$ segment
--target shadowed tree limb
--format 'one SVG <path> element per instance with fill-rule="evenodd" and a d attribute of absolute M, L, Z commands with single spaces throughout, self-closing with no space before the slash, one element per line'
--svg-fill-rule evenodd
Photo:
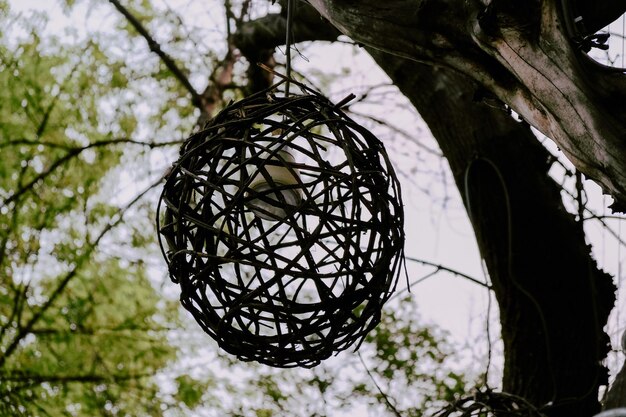
<path fill-rule="evenodd" d="M 415 106 L 429 126 L 447 158 L 473 224 L 482 256 L 485 260 L 499 306 L 505 361 L 503 390 L 526 399 L 552 417 L 587 417 L 600 411 L 597 395 L 599 386 L 607 384 L 606 370 L 600 364 L 608 352 L 608 337 L 602 331 L 614 302 L 614 288 L 610 276 L 599 270 L 592 259 L 579 225 L 563 206 L 559 186 L 548 176 L 549 156 L 526 125 L 515 121 L 506 112 L 474 102 L 476 84 L 458 74 L 369 51 Z"/>
<path fill-rule="evenodd" d="M 275 65 L 273 54 L 276 47 L 285 44 L 286 24 L 286 12 L 282 12 L 278 14 L 269 14 L 258 19 L 240 24 L 237 30 L 233 35 L 233 42 L 236 47 L 248 61 L 250 65 L 247 72 L 248 82 L 247 93 L 253 93 L 268 88 L 272 83 L 272 77 L 270 73 L 258 67 L 256 63 L 262 63 L 273 69 Z M 324 19 L 312 7 L 300 2 L 295 2 L 294 13 L 297 17 L 292 29 L 294 43 L 313 40 L 320 41 L 335 41 L 341 33 Z M 286 0 L 281 0 L 280 3 L 284 11 L 286 10 Z"/>
<path fill-rule="evenodd" d="M 593 2 L 562 0 L 523 1 L 441 0 L 391 0 L 383 2 L 376 0 L 349 1 L 343 0 L 308 0 L 316 9 L 343 33 L 372 48 L 415 61 L 451 68 L 467 76 L 507 104 L 528 122 L 555 141 L 577 169 L 596 182 L 615 199 L 613 210 L 626 212 L 626 108 L 622 105 L 626 100 L 626 74 L 604 67 L 587 57 L 567 29 L 570 20 L 581 16 L 564 16 L 563 7 L 567 5 L 588 3 L 586 16 L 596 28 L 626 10 L 626 3 L 609 0 Z M 598 14 L 592 17 L 591 8 Z"/>

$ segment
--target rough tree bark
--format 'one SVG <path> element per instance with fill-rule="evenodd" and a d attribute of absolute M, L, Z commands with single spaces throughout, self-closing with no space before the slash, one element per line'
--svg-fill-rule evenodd
<path fill-rule="evenodd" d="M 558 187 L 548 175 L 549 156 L 526 125 L 515 121 L 507 113 L 474 102 L 475 85 L 467 78 L 446 70 L 374 54 L 378 62 L 415 106 L 429 126 L 450 164 L 454 177 L 468 208 L 482 255 L 488 268 L 499 307 L 505 356 L 503 390 L 525 398 L 551 416 L 588 417 L 601 410 L 597 399 L 599 386 L 607 383 L 605 369 L 599 364 L 608 352 L 608 338 L 602 331 L 614 302 L 614 289 L 610 276 L 599 271 L 590 256 L 581 227 L 564 208 Z"/>
<path fill-rule="evenodd" d="M 606 370 L 599 364 L 608 351 L 608 339 L 602 330 L 614 301 L 614 289 L 610 276 L 599 271 L 591 257 L 580 226 L 564 209 L 558 188 L 548 175 L 549 156 L 537 141 L 527 124 L 516 121 L 502 109 L 491 108 L 475 101 L 478 84 L 467 77 L 447 69 L 424 65 L 370 48 L 370 53 L 415 106 L 429 126 L 450 164 L 455 179 L 470 212 L 479 245 L 489 271 L 500 310 L 505 354 L 503 390 L 524 397 L 553 417 L 588 417 L 599 411 L 598 387 L 606 382 Z M 294 31 L 304 39 L 315 39 L 316 35 L 306 36 L 312 24 L 325 39 L 338 35 L 337 31 L 303 8 L 297 15 Z M 264 33 L 266 49 L 281 44 L 284 36 L 281 30 L 272 37 Z M 236 35 L 236 44 L 254 44 L 254 29 Z M 269 22 L 284 19 L 279 15 L 270 15 L 255 23 L 266 29 L 272 26 Z"/>
<path fill-rule="evenodd" d="M 591 29 L 602 26 L 626 10 L 626 2 L 602 0 L 589 7 L 590 2 L 561 0 L 308 0 L 311 4 L 338 29 L 357 41 L 376 49 L 413 60 L 448 67 L 466 75 L 518 112 L 525 120 L 556 141 L 567 156 L 579 170 L 598 182 L 616 201 L 613 208 L 623 212 L 626 208 L 626 105 L 626 75 L 592 62 L 579 51 L 579 46 L 566 31 L 575 16 L 565 17 L 564 10 L 574 10 Z"/>

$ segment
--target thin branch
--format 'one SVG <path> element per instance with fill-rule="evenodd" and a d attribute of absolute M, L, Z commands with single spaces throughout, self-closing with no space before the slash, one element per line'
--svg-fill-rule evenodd
<path fill-rule="evenodd" d="M 437 271 L 442 270 L 440 271 L 445 271 L 457 276 L 464 278 L 487 289 L 491 290 L 492 288 L 490 285 L 477 279 L 459 271 L 446 267 L 442 265 L 427 261 L 407 256 L 404 257 L 408 260 L 419 263 L 424 265 L 431 266 L 437 268 Z"/>
<path fill-rule="evenodd" d="M 16 200 L 22 195 L 32 188 L 39 182 L 43 180 L 54 172 L 58 168 L 87 149 L 97 148 L 113 144 L 122 143 L 133 143 L 148 146 L 152 148 L 159 146 L 167 146 L 173 144 L 181 143 L 181 141 L 173 141 L 160 143 L 142 142 L 124 138 L 120 138 L 116 139 L 111 139 L 96 141 L 89 144 L 83 147 L 71 148 L 68 150 L 67 154 L 57 160 L 46 170 L 42 172 L 16 191 L 3 201 L 0 205 L 7 205 Z"/>
<path fill-rule="evenodd" d="M 0 266 L 2 266 L 7 256 L 7 244 L 8 244 L 10 235 L 16 231 L 18 227 L 19 221 L 19 214 L 20 204 L 17 200 L 13 206 L 11 215 L 9 216 L 11 224 L 10 225 L 3 234 L 2 240 L 0 242 Z M 23 182 L 24 176 L 28 166 L 24 164 L 19 171 L 18 177 L 17 181 L 18 187 L 21 187 Z"/>
<path fill-rule="evenodd" d="M 27 292 L 29 288 L 28 284 L 14 289 L 15 293 L 13 307 L 11 313 L 6 322 L 0 329 L 0 343 L 4 337 L 5 332 L 7 331 L 11 324 L 15 321 L 15 317 L 18 316 L 22 308 L 23 304 L 21 301 L 27 297 Z"/>
<path fill-rule="evenodd" d="M 185 139 L 162 142 L 153 142 L 143 141 L 127 138 L 114 138 L 110 139 L 107 139 L 96 141 L 87 146 L 95 145 L 96 147 L 100 147 L 104 145 L 125 143 L 126 144 L 133 144 L 155 148 L 182 144 Z M 37 146 L 41 145 L 46 147 L 62 149 L 70 151 L 77 150 L 84 150 L 84 147 L 77 147 L 66 144 L 62 144 L 46 141 L 40 141 L 23 138 L 20 138 L 12 140 L 6 142 L 0 143 L 0 148 L 22 145 L 29 146 Z"/>
<path fill-rule="evenodd" d="M 88 145 L 87 147 L 74 149 L 70 151 L 65 155 L 57 160 L 46 170 L 42 172 L 26 184 L 15 191 L 7 198 L 2 202 L 2 205 L 8 205 L 12 202 L 16 200 L 22 195 L 32 188 L 36 184 L 44 179 L 54 172 L 57 168 L 61 166 L 71 159 L 79 155 L 81 152 L 95 146 Z"/>
<path fill-rule="evenodd" d="M 612 218 L 622 220 L 626 220 L 626 217 L 614 216 L 605 216 L 597 214 L 586 206 L 584 206 L 584 211 L 590 215 L 584 218 L 584 220 L 596 220 L 601 223 L 603 228 L 609 232 L 618 242 L 621 245 L 626 246 L 626 241 L 621 237 L 619 233 L 612 229 L 605 220 Z M 561 186 L 560 189 L 575 201 L 578 197 L 572 192 Z"/>
<path fill-rule="evenodd" d="M 432 271 L 413 282 L 409 284 L 408 283 L 409 280 L 407 276 L 407 287 L 402 289 L 402 291 L 397 292 L 391 297 L 390 297 L 389 301 L 393 300 L 400 296 L 406 291 L 411 292 L 411 289 L 417 285 L 423 282 L 431 277 L 436 275 L 436 274 L 441 270 L 437 269 L 433 271 Z M 406 267 L 405 270 L 406 272 Z"/>
<path fill-rule="evenodd" d="M 242 3 L 239 15 L 236 19 L 237 30 L 240 26 L 243 23 L 244 19 L 248 14 L 250 8 L 251 0 L 244 0 Z"/>
<path fill-rule="evenodd" d="M 36 136 L 39 137 L 43 136 L 51 115 L 61 95 L 65 88 L 78 70 L 79 66 L 83 64 L 82 60 L 79 60 L 71 69 L 69 73 L 61 83 L 60 87 L 58 91 L 52 98 L 52 100 L 45 110 L 42 120 L 39 125 L 36 132 Z M 93 45 L 90 41 L 81 51 L 81 55 L 84 55 Z"/>
<path fill-rule="evenodd" d="M 626 220 L 626 217 L 617 215 L 597 215 L 592 213 L 591 215 L 584 217 L 584 220 L 608 220 L 606 219 L 614 220 L 618 220 L 622 221 Z M 589 211 L 590 213 L 590 210 L 586 210 Z"/>
<path fill-rule="evenodd" d="M 421 143 L 416 137 L 401 129 L 396 126 L 374 116 L 367 114 L 350 110 L 349 109 L 348 113 L 362 118 L 367 119 L 396 133 L 404 137 L 411 142 L 414 143 L 428 153 L 443 159 L 443 154 L 439 151 Z"/>
<path fill-rule="evenodd" d="M 9 140 L 5 142 L 0 143 L 0 149 L 3 148 L 13 146 L 37 146 L 41 145 L 46 147 L 67 150 L 75 149 L 70 145 L 44 141 L 39 141 L 30 139 L 22 138 L 17 139 Z"/>
<path fill-rule="evenodd" d="M 133 328 L 127 327 L 121 327 L 117 328 L 82 328 L 74 330 L 50 328 L 35 328 L 31 329 L 30 333 L 40 335 L 68 335 L 72 334 L 87 335 L 100 335 L 109 334 L 132 333 L 138 332 L 142 333 L 155 332 L 169 332 L 177 329 L 173 327 L 161 327 L 157 328 L 151 327 L 137 327 Z"/>
<path fill-rule="evenodd" d="M 225 15 L 226 29 L 226 38 L 227 44 L 231 45 L 232 39 L 231 17 L 232 18 L 236 18 L 232 10 L 232 5 L 230 0 L 224 0 Z"/>
<path fill-rule="evenodd" d="M 151 51 L 158 55 L 165 65 L 188 91 L 192 97 L 192 102 L 196 107 L 200 108 L 202 103 L 201 96 L 194 88 L 191 84 L 187 76 L 184 72 L 167 53 L 164 52 L 161 47 L 136 17 L 117 0 L 109 0 L 112 5 L 120 12 L 146 41 Z"/>
<path fill-rule="evenodd" d="M 402 417 L 397 409 L 390 401 L 387 394 L 383 392 L 381 388 L 375 379 L 373 375 L 366 365 L 364 361 L 360 352 L 357 352 L 360 361 L 363 367 L 376 388 L 383 398 L 390 411 L 398 417 Z"/>

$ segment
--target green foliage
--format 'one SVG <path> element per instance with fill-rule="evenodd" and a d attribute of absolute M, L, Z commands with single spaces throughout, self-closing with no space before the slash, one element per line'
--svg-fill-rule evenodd
<path fill-rule="evenodd" d="M 146 276 L 146 265 L 142 262 L 120 260 L 106 253 L 118 245 L 112 232 L 126 209 L 105 196 L 107 177 L 116 175 L 125 148 L 111 134 L 130 138 L 139 126 L 135 113 L 116 96 L 129 87 L 124 62 L 112 56 L 91 40 L 68 46 L 54 37 L 41 37 L 47 21 L 42 12 L 23 17 L 8 14 L 3 4 L 0 24 L 5 28 L 0 45 L 0 197 L 0 382 L 0 415 L 71 415 L 75 416 L 110 415 L 160 415 L 170 406 L 159 399 L 160 388 L 153 378 L 176 358 L 176 350 L 168 341 L 168 330 L 177 325 L 177 308 L 166 302 Z M 150 244 L 144 234 L 135 233 L 134 246 L 144 251 Z M 121 104 L 113 114 L 106 110 L 106 103 L 113 100 Z"/>
<path fill-rule="evenodd" d="M 193 378 L 188 375 L 182 375 L 176 378 L 177 388 L 176 398 L 183 403 L 189 408 L 192 409 L 201 404 L 204 393 L 207 391 L 211 384 L 207 382 L 200 381 Z"/>
<path fill-rule="evenodd" d="M 384 387 L 383 391 L 392 393 L 396 406 L 402 409 L 406 415 L 427 415 L 446 402 L 465 392 L 467 388 L 467 376 L 450 368 L 450 358 L 453 354 L 451 347 L 446 341 L 447 335 L 434 327 L 422 325 L 417 319 L 418 313 L 415 304 L 408 297 L 401 300 L 396 308 L 388 309 L 383 317 L 380 325 L 367 335 L 366 342 L 373 347 L 374 352 L 369 361 L 371 373 L 382 377 L 378 384 Z M 361 389 L 354 391 L 355 395 L 367 396 L 368 392 Z M 421 390 L 420 387 L 429 387 Z"/>
<path fill-rule="evenodd" d="M 101 264 L 91 263 L 72 279 L 55 304 L 45 312 L 3 369 L 4 390 L 23 395 L 21 405 L 33 415 L 39 408 L 51 415 L 61 415 L 68 409 L 82 410 L 78 415 L 88 415 L 107 407 L 116 407 L 116 415 L 135 415 L 139 411 L 153 410 L 150 398 L 157 395 L 158 387 L 151 377 L 175 358 L 175 351 L 166 342 L 167 329 L 160 322 L 172 319 L 161 317 L 163 313 L 157 308 L 159 296 L 149 283 L 141 266 L 122 268 L 115 260 L 108 260 Z M 45 287 L 57 285 L 58 279 L 46 280 Z M 25 392 L 22 386 L 26 383 L 30 387 Z M 34 311 L 26 311 L 26 316 Z M 140 396 L 133 398 L 140 391 Z"/>

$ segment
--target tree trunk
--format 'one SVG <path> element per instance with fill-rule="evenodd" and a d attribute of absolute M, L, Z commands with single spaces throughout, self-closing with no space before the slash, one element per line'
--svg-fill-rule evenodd
<path fill-rule="evenodd" d="M 614 288 L 610 276 L 598 270 L 590 255 L 581 227 L 563 207 L 559 188 L 548 175 L 549 156 L 525 123 L 516 122 L 507 112 L 474 102 L 476 85 L 467 78 L 443 69 L 419 64 L 371 51 L 378 63 L 414 105 L 427 123 L 449 162 L 474 227 L 480 249 L 487 266 L 499 306 L 505 357 L 503 390 L 525 398 L 538 407 L 546 406 L 545 413 L 554 417 L 588 417 L 600 411 L 597 388 L 606 382 L 606 369 L 599 365 L 608 352 L 608 337 L 602 331 L 614 302 Z"/>
<path fill-rule="evenodd" d="M 579 170 L 597 182 L 616 199 L 613 209 L 622 211 L 626 210 L 626 105 L 626 78 L 624 74 L 592 62 L 579 50 L 579 46 L 567 31 L 573 17 L 565 18 L 561 5 L 577 5 L 583 1 L 559 0 L 494 0 L 487 2 L 472 0 L 308 0 L 312 5 L 337 28 L 357 41 L 376 49 L 413 60 L 448 67 L 468 76 L 512 108 L 528 122 L 557 142 L 566 155 Z M 603 13 L 591 13 L 586 6 L 580 9 L 594 27 L 626 10 L 626 3 L 613 1 L 621 6 L 601 7 L 610 0 L 598 0 L 592 9 Z"/>
<path fill-rule="evenodd" d="M 473 223 L 481 253 L 486 262 L 500 309 L 505 356 L 503 390 L 525 398 L 553 417 L 588 417 L 599 411 L 598 387 L 606 382 L 606 370 L 600 364 L 608 351 L 608 338 L 602 330 L 614 301 L 614 289 L 610 276 L 598 270 L 590 255 L 581 227 L 563 207 L 558 187 L 548 175 L 549 156 L 525 123 L 517 122 L 502 109 L 495 109 L 473 101 L 480 87 L 467 77 L 442 68 L 428 66 L 370 49 L 370 53 L 415 106 L 429 126 L 449 162 Z M 305 26 L 314 25 L 326 38 L 335 34 L 334 29 L 308 14 L 297 16 L 294 32 L 307 33 Z M 247 32 L 238 42 L 253 41 L 253 32 Z M 276 33 L 274 43 L 280 45 L 283 33 Z M 278 14 L 264 19 L 283 19 Z"/>

